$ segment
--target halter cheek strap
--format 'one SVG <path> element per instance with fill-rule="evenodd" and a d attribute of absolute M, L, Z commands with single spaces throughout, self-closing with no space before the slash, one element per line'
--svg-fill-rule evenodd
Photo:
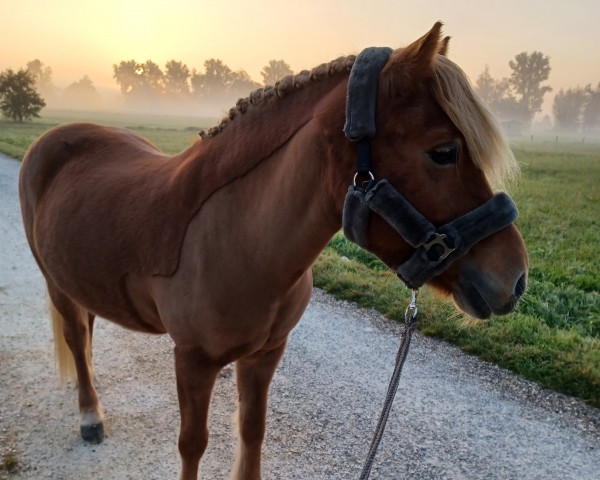
<path fill-rule="evenodd" d="M 512 199 L 506 193 L 499 193 L 474 210 L 440 227 L 435 226 L 419 212 L 385 178 L 376 183 L 370 169 L 371 159 L 370 140 L 375 134 L 375 117 L 378 77 L 390 54 L 390 49 L 371 48 L 364 51 L 357 57 L 349 78 L 345 125 L 344 130 L 349 139 L 357 142 L 357 175 L 369 175 L 372 181 L 364 188 L 355 184 L 348 189 L 343 212 L 343 229 L 347 238 L 365 249 L 369 249 L 368 230 L 371 211 L 376 213 L 401 235 L 407 243 L 416 249 L 412 256 L 397 268 L 397 274 L 409 288 L 418 288 L 435 276 L 440 274 L 456 260 L 466 254 L 474 244 L 512 224 L 519 214 Z"/>
<path fill-rule="evenodd" d="M 379 81 L 379 74 L 391 55 L 393 49 L 387 48 L 372 47 L 364 50 L 357 56 L 350 73 L 347 93 L 346 108 L 346 119 L 344 127 L 344 132 L 348 139 L 357 143 L 357 176 L 369 177 L 373 179 L 370 169 L 371 159 L 371 147 L 370 140 L 376 135 L 376 111 Z"/>

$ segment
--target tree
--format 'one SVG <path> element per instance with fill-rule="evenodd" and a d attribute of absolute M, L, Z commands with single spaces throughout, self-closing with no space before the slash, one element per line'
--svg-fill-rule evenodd
<path fill-rule="evenodd" d="M 231 94 L 237 97 L 246 96 L 252 91 L 262 86 L 258 83 L 253 81 L 247 72 L 243 70 L 239 70 L 241 71 L 233 72 L 231 84 L 229 90 Z"/>
<path fill-rule="evenodd" d="M 99 106 L 101 99 L 91 79 L 85 74 L 81 79 L 71 84 L 64 90 L 62 95 L 63 105 L 72 108 L 79 109 Z"/>
<path fill-rule="evenodd" d="M 207 111 L 222 112 L 224 108 L 228 107 L 241 97 L 247 96 L 251 90 L 261 87 L 260 85 L 252 80 L 248 73 L 242 70 L 233 72 L 222 60 L 212 58 L 204 62 L 204 73 L 193 70 L 191 78 L 192 89 L 194 96 L 202 100 L 202 107 Z"/>
<path fill-rule="evenodd" d="M 491 106 L 496 99 L 496 87 L 497 83 L 489 73 L 489 66 L 486 65 L 485 69 L 479 76 L 476 81 L 475 88 L 476 92 L 480 98 L 486 105 Z"/>
<path fill-rule="evenodd" d="M 476 81 L 475 90 L 478 95 L 494 115 L 501 119 L 508 120 L 524 120 L 522 109 L 520 105 L 512 93 L 509 80 L 506 78 L 496 81 L 489 72 L 489 68 L 488 65 Z"/>
<path fill-rule="evenodd" d="M 490 75 L 488 66 L 477 79 L 475 89 L 482 100 L 490 109 L 493 114 L 504 120 L 516 120 L 526 123 L 530 123 L 536 113 L 541 111 L 544 95 L 553 89 L 549 86 L 544 86 L 540 84 L 549 78 L 550 69 L 549 57 L 545 56 L 541 53 L 535 51 L 531 54 L 523 52 L 515 56 L 514 60 L 509 61 L 509 65 L 512 70 L 511 76 L 497 81 Z"/>
<path fill-rule="evenodd" d="M 142 102 L 156 100 L 160 95 L 164 93 L 165 85 L 163 72 L 157 64 L 149 60 L 144 63 L 138 63 L 133 59 L 128 61 L 122 61 L 117 65 L 113 65 L 113 77 L 119 85 L 122 93 L 127 97 L 135 101 Z"/>
<path fill-rule="evenodd" d="M 138 71 L 138 63 L 134 60 L 127 61 L 122 61 L 117 65 L 113 65 L 113 76 L 120 88 L 121 93 L 125 95 L 130 94 L 135 90 L 138 89 L 141 83 L 141 77 L 140 79 L 141 69 Z"/>
<path fill-rule="evenodd" d="M 594 91 L 589 84 L 585 89 L 587 101 L 583 109 L 582 118 L 582 124 L 584 129 L 589 130 L 596 128 L 600 125 L 600 82 Z"/>
<path fill-rule="evenodd" d="M 566 130 L 593 130 L 600 126 L 600 83 L 594 90 L 590 84 L 583 88 L 579 87 L 566 90 L 561 89 L 555 97 L 553 105 L 553 112 L 555 119 L 556 126 L 561 129 Z"/>
<path fill-rule="evenodd" d="M 165 66 L 165 73 L 164 78 L 165 90 L 168 95 L 174 97 L 184 95 L 188 95 L 190 91 L 188 80 L 191 76 L 190 71 L 186 65 L 181 62 L 173 60 L 169 60 Z"/>
<path fill-rule="evenodd" d="M 205 73 L 201 73 L 194 71 L 191 80 L 193 90 L 195 95 L 202 98 L 223 98 L 231 85 L 233 81 L 233 71 L 219 59 L 210 58 L 204 62 Z"/>
<path fill-rule="evenodd" d="M 165 80 L 164 75 L 160 67 L 155 63 L 150 60 L 148 60 L 139 66 L 142 71 L 141 76 L 144 81 L 144 85 L 150 95 L 163 94 L 165 90 Z"/>
<path fill-rule="evenodd" d="M 583 110 L 587 100 L 586 91 L 579 87 L 575 89 L 569 89 L 565 92 L 562 88 L 555 97 L 553 105 L 553 112 L 556 125 L 559 129 L 566 130 L 578 130 L 582 122 Z"/>
<path fill-rule="evenodd" d="M 52 99 L 58 95 L 58 88 L 54 85 L 52 80 L 53 72 L 52 68 L 43 64 L 38 58 L 27 63 L 27 68 L 34 80 L 36 90 L 46 98 Z"/>
<path fill-rule="evenodd" d="M 45 105 L 45 102 L 35 89 L 35 81 L 32 75 L 26 69 L 20 69 L 16 74 L 13 70 L 9 69 L 0 74 L 0 111 L 7 117 L 16 122 L 22 122 L 30 119 L 34 117 L 39 117 L 39 113 Z"/>
<path fill-rule="evenodd" d="M 515 56 L 514 60 L 509 61 L 509 66 L 512 70 L 509 82 L 514 93 L 521 97 L 516 100 L 521 105 L 523 113 L 527 116 L 527 120 L 531 121 L 536 113 L 541 111 L 544 95 L 553 89 L 549 86 L 542 86 L 541 83 L 547 80 L 551 70 L 549 57 L 540 52 L 535 51 L 530 54 L 523 52 Z"/>
<path fill-rule="evenodd" d="M 262 69 L 261 73 L 263 80 L 264 85 L 273 85 L 279 80 L 288 75 L 294 74 L 290 67 L 285 61 L 281 60 L 270 60 L 268 64 Z"/>

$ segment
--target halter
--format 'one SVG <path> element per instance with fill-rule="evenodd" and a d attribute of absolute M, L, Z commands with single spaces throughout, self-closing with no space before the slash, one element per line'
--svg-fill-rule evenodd
<path fill-rule="evenodd" d="M 368 250 L 368 230 L 371 212 L 375 212 L 402 236 L 415 250 L 412 256 L 397 268 L 396 273 L 409 288 L 416 289 L 435 276 L 443 272 L 455 261 L 466 254 L 474 244 L 512 224 L 519 214 L 511 196 L 500 192 L 472 211 L 438 228 L 414 208 L 410 202 L 385 179 L 376 182 L 371 169 L 372 158 L 370 141 L 376 134 L 375 118 L 379 79 L 379 74 L 393 51 L 388 48 L 367 48 L 357 56 L 349 77 L 344 132 L 349 140 L 357 143 L 357 172 L 346 196 L 343 213 L 343 228 L 346 238 Z M 361 184 L 357 183 L 358 177 L 369 179 Z"/>

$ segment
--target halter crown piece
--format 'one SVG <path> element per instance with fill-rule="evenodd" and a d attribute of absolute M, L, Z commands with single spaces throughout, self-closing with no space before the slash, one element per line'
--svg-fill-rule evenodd
<path fill-rule="evenodd" d="M 343 231 L 348 239 L 365 249 L 369 247 L 368 236 L 369 220 L 372 212 L 376 213 L 401 235 L 415 250 L 412 256 L 397 268 L 396 273 L 409 288 L 416 289 L 448 268 L 453 262 L 467 253 L 473 245 L 513 223 L 519 214 L 511 197 L 504 193 L 497 194 L 477 208 L 442 226 L 435 226 L 412 206 L 385 178 L 376 182 L 371 169 L 372 160 L 370 143 L 376 134 L 375 116 L 380 72 L 390 57 L 392 50 L 388 48 L 378 48 L 372 47 L 364 50 L 357 56 L 349 77 L 344 132 L 349 140 L 357 143 L 357 171 L 354 184 L 350 186 L 346 196 L 343 213 Z M 356 180 L 359 176 L 371 179 L 365 184 L 357 184 Z"/>

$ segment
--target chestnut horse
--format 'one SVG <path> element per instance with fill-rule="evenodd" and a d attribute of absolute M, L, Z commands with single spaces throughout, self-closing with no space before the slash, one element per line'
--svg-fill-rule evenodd
<path fill-rule="evenodd" d="M 355 174 L 355 145 L 343 135 L 349 72 L 356 58 L 351 55 L 286 78 L 239 101 L 224 121 L 179 155 L 167 156 L 130 131 L 87 124 L 59 125 L 33 143 L 23 161 L 19 182 L 21 205 L 27 239 L 46 281 L 55 331 L 57 362 L 66 372 L 69 358 L 78 378 L 81 434 L 86 441 L 99 442 L 103 440 L 103 414 L 93 382 L 90 341 L 96 314 L 136 331 L 169 334 L 173 340 L 181 424 L 179 440 L 183 479 L 197 479 L 200 460 L 208 443 L 207 415 L 214 382 L 222 367 L 235 361 L 238 393 L 239 444 L 232 479 L 259 479 L 269 386 L 291 330 L 302 316 L 312 292 L 311 265 L 341 226 L 345 194 Z M 442 225 L 466 214 L 494 197 L 493 189 L 517 167 L 496 124 L 474 94 L 464 73 L 445 56 L 447 44 L 439 24 L 411 45 L 393 52 L 378 75 L 376 121 L 378 130 L 371 143 L 373 176 L 388 180 L 431 224 Z M 513 222 L 479 242 L 427 282 L 452 297 L 459 308 L 480 318 L 511 312 L 525 287 L 528 257 L 521 237 Z M 416 250 L 378 215 L 372 214 L 366 233 L 370 250 L 395 270 Z"/>

